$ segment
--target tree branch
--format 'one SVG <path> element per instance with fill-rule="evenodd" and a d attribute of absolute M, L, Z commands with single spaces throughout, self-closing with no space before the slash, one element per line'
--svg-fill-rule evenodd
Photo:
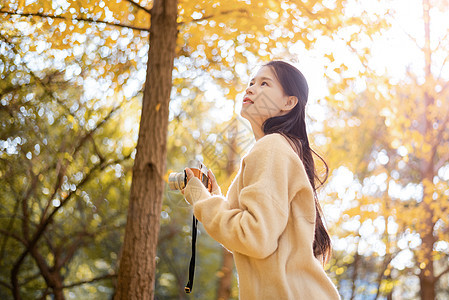
<path fill-rule="evenodd" d="M 14 223 L 15 220 L 18 212 L 20 201 L 16 201 L 15 205 L 14 203 L 13 213 L 10 220 L 9 221 L 7 226 L 6 233 L 11 233 Z M 8 237 L 10 237 L 10 235 L 6 235 L 5 233 L 5 238 L 4 238 L 1 246 L 0 255 L 0 265 L 3 259 L 4 255 L 4 254 L 6 250 L 6 246 L 8 241 Z M 22 242 L 23 241 L 18 237 L 14 237 L 15 239 L 19 238 L 20 241 Z M 13 188 L 10 189 L 13 190 L 14 195 L 15 193 L 15 192 Z M 9 176 L 6 176 L 6 178 L 9 178 Z M 16 199 L 18 198 L 16 195 Z M 12 186 L 11 182 L 10 185 Z"/>
<path fill-rule="evenodd" d="M 446 41 L 449 35 L 449 31 L 447 31 L 445 35 L 442 39 L 440 39 L 437 46 L 433 49 L 432 48 L 432 52 L 433 52 L 437 51 L 440 47 L 443 41 Z"/>
<path fill-rule="evenodd" d="M 435 140 L 437 142 L 433 145 L 433 149 L 431 157 L 434 158 L 435 155 L 438 147 L 438 145 L 441 141 L 444 133 L 445 133 L 447 129 L 447 125 L 449 121 L 449 110 L 446 114 L 446 116 L 441 125 L 441 129 L 439 131 Z M 439 170 L 449 159 L 449 153 L 446 153 L 435 165 L 435 170 Z"/>
<path fill-rule="evenodd" d="M 12 292 L 15 299 L 20 299 L 19 287 L 18 282 L 18 274 L 20 267 L 28 254 L 34 247 L 45 231 L 48 225 L 52 222 L 54 217 L 59 210 L 70 200 L 75 193 L 74 191 L 70 191 L 66 197 L 61 201 L 60 206 L 56 207 L 45 220 L 45 221 L 40 224 L 25 250 L 21 254 L 13 266 L 11 273 Z M 131 153 L 122 159 L 113 160 L 108 162 L 104 164 L 100 163 L 95 165 L 86 175 L 81 181 L 78 185 L 78 189 L 88 182 L 93 173 L 99 170 L 102 171 L 107 167 L 118 163 L 128 159 L 131 157 Z"/>
<path fill-rule="evenodd" d="M 103 118 L 100 122 L 96 124 L 94 128 L 89 131 L 83 136 L 75 147 L 73 151 L 72 156 L 74 156 L 87 140 L 92 137 L 93 133 L 96 131 L 108 121 L 119 108 L 121 108 L 124 103 L 125 102 L 121 102 L 120 104 L 111 109 L 108 113 L 105 118 Z M 61 186 L 67 165 L 63 165 L 59 160 L 57 165 L 58 173 L 57 180 L 55 184 L 54 191 L 50 197 L 44 210 L 41 217 L 41 223 L 42 223 L 46 215 L 51 203 L 57 192 Z M 101 159 L 100 160 L 100 164 L 105 160 L 99 155 Z M 94 146 L 95 148 L 95 142 Z"/>
<path fill-rule="evenodd" d="M 54 285 L 52 278 L 52 271 L 50 267 L 44 257 L 41 255 L 36 247 L 33 247 L 30 251 L 31 255 L 34 259 L 40 271 L 40 273 L 44 279 L 47 284 L 47 286 L 53 287 Z"/>
<path fill-rule="evenodd" d="M 113 115 L 116 111 L 124 105 L 124 104 L 123 100 L 120 104 L 111 109 L 106 116 L 89 131 L 81 138 L 78 144 L 75 148 L 73 154 L 72 152 L 73 157 L 90 136 L 91 137 L 95 131 L 96 131 L 108 121 Z"/>
<path fill-rule="evenodd" d="M 50 294 L 49 287 L 46 287 L 42 294 L 41 298 L 38 300 L 46 300 L 47 298 L 46 296 Z"/>
<path fill-rule="evenodd" d="M 28 208 L 28 200 L 32 194 L 33 194 L 36 187 L 37 183 L 38 176 L 34 174 L 30 168 L 29 172 L 31 173 L 32 179 L 31 185 L 26 193 L 26 194 L 23 199 L 20 200 L 22 204 L 22 215 L 23 213 L 22 228 L 23 236 L 25 240 L 28 240 L 29 236 L 29 226 L 30 220 Z"/>
<path fill-rule="evenodd" d="M 70 288 L 88 283 L 92 283 L 98 281 L 106 279 L 114 278 L 118 276 L 115 274 L 108 274 L 88 280 L 86 280 L 78 282 L 63 286 L 63 288 Z"/>
<path fill-rule="evenodd" d="M 146 12 L 151 15 L 151 11 L 152 13 L 151 9 L 148 9 L 142 6 L 138 3 L 135 2 L 131 0 L 125 0 L 130 3 L 134 6 L 135 6 L 140 9 L 144 10 Z"/>
<path fill-rule="evenodd" d="M 449 55 L 447 55 L 444 60 L 441 66 L 439 74 L 437 78 L 437 80 L 440 80 L 442 73 L 443 70 L 445 65 L 447 62 L 449 58 Z M 449 83 L 447 81 L 442 88 L 442 90 L 440 92 L 441 94 L 445 92 L 445 90 L 449 87 Z"/>
<path fill-rule="evenodd" d="M 47 244 L 47 246 L 52 253 L 53 253 L 54 257 L 58 256 L 57 255 L 57 249 L 55 249 L 55 247 L 52 242 L 53 238 L 49 237 L 50 232 L 45 232 L 43 235 L 43 237 L 45 240 Z"/>
<path fill-rule="evenodd" d="M 64 177 L 67 166 L 62 163 L 60 158 L 57 163 L 56 170 L 57 168 L 57 177 L 54 188 L 53 192 L 50 197 L 49 197 L 45 208 L 41 216 L 41 219 L 39 223 L 41 224 L 44 222 L 47 212 L 50 207 L 52 201 L 62 185 L 63 181 L 63 177 Z"/>
<path fill-rule="evenodd" d="M 54 79 L 59 73 L 60 76 L 60 71 L 56 71 L 45 75 L 42 79 L 31 70 L 25 62 L 21 61 L 20 63 L 34 79 L 37 87 L 38 83 L 48 95 L 64 108 L 65 111 L 73 117 L 75 117 L 59 98 L 55 94 L 48 86 L 48 83 Z M 16 45 L 10 42 L 7 37 L 0 33 L 0 36 L 5 43 L 7 43 L 10 48 L 16 55 L 21 55 L 17 49 Z M 25 121 L 30 128 L 34 127 L 37 124 L 32 124 L 27 120 L 30 118 L 25 118 Z M 13 112 L 9 107 L 12 105 L 9 105 L 8 108 L 10 115 L 14 117 Z M 46 149 L 49 149 L 54 155 L 58 154 L 50 147 Z M 61 82 L 57 82 L 57 83 L 61 89 Z M 40 142 L 45 145 L 41 137 Z M 16 110 L 18 112 L 18 106 Z"/>
<path fill-rule="evenodd" d="M 346 44 L 351 51 L 359 58 L 360 62 L 365 68 L 367 70 L 371 70 L 368 63 L 362 58 L 364 58 L 363 54 L 361 55 L 351 44 L 351 40 L 350 40 L 346 42 Z M 313 11 L 309 10 L 307 6 L 300 2 L 298 2 L 298 5 L 301 5 L 300 9 L 308 14 L 311 19 L 317 19 L 317 14 L 312 12 Z M 328 23 L 326 23 L 319 21 L 321 25 L 329 31 L 332 32 L 336 30 L 330 27 Z"/>
<path fill-rule="evenodd" d="M 5 236 L 13 238 L 21 243 L 26 246 L 26 241 L 20 237 L 11 232 L 11 230 L 6 230 L 0 229 L 0 234 L 5 235 Z"/>
<path fill-rule="evenodd" d="M 403 28 L 401 26 L 401 28 L 406 35 L 412 40 L 417 47 L 418 49 L 422 50 L 422 48 L 419 44 L 415 37 L 414 37 L 410 34 Z"/>
<path fill-rule="evenodd" d="M 446 268 L 446 269 L 442 271 L 439 275 L 435 277 L 435 282 L 436 282 L 445 274 L 449 272 L 449 267 Z"/>
<path fill-rule="evenodd" d="M 16 15 L 26 17 L 30 16 L 35 17 L 48 18 L 65 20 L 66 21 L 73 21 L 73 20 L 91 23 L 100 23 L 105 24 L 110 26 L 114 26 L 124 28 L 128 28 L 134 30 L 141 31 L 145 31 L 149 32 L 149 28 L 142 28 L 129 25 L 126 25 L 118 23 L 113 23 L 101 20 L 97 20 L 90 18 L 77 17 L 67 18 L 63 16 L 47 14 L 43 13 L 22 13 L 0 10 L 0 13 L 2 13 L 10 15 Z"/>
<path fill-rule="evenodd" d="M 441 167 L 449 161 L 449 152 L 445 152 L 447 153 L 442 157 L 440 159 L 435 165 L 435 169 L 436 171 L 440 169 Z"/>
<path fill-rule="evenodd" d="M 8 283 L 7 283 L 0 280 L 0 285 L 4 286 L 10 290 L 12 290 L 11 284 L 10 286 Z"/>
<path fill-rule="evenodd" d="M 68 248 L 68 250 L 66 256 L 61 260 L 55 261 L 54 269 L 59 269 L 63 266 L 67 264 L 73 257 L 76 252 L 83 243 L 84 241 L 84 235 L 80 235 L 77 240 L 72 243 L 71 244 Z M 88 235 L 90 234 L 86 233 L 84 234 Z"/>
<path fill-rule="evenodd" d="M 38 272 L 33 275 L 29 277 L 24 279 L 20 284 L 20 285 L 24 285 L 35 279 L 40 277 L 42 275 L 40 274 L 42 273 Z"/>

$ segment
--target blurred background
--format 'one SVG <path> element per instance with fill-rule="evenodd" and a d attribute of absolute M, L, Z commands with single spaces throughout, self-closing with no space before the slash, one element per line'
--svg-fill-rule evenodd
<path fill-rule="evenodd" d="M 191 158 L 200 159 L 213 170 L 224 194 L 238 170 L 240 160 L 254 142 L 248 123 L 239 116 L 243 96 L 251 74 L 265 61 L 278 58 L 291 62 L 303 72 L 310 85 L 307 122 L 313 148 L 325 159 L 330 168 L 329 179 L 318 192 L 333 243 L 333 256 L 325 268 L 344 299 L 449 299 L 449 21 L 449 0 L 296 0 L 194 1 L 180 0 L 178 4 L 178 32 L 169 110 L 166 174 L 181 171 Z M 15 288 L 23 299 L 109 299 L 113 296 L 121 247 L 123 242 L 147 66 L 149 46 L 154 47 L 149 33 L 152 1 L 124 0 L 3 0 L 0 7 L 0 299 L 12 299 Z M 184 293 L 190 256 L 191 210 L 179 192 L 169 190 L 165 184 L 156 261 L 155 299 L 238 299 L 238 289 L 232 257 L 200 227 L 194 290 L 192 296 Z"/>

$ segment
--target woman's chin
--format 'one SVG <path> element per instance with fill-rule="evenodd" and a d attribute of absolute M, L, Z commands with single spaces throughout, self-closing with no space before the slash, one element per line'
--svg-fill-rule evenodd
<path fill-rule="evenodd" d="M 243 109 L 240 112 L 240 116 L 248 121 L 251 121 L 249 117 L 251 115 L 249 114 L 248 113 L 245 108 L 241 108 Z"/>
<path fill-rule="evenodd" d="M 261 127 L 261 125 L 259 124 L 264 123 L 259 120 L 260 119 L 255 119 L 254 116 L 255 115 L 250 113 L 245 110 L 243 108 L 240 112 L 240 116 L 244 119 L 254 128 L 254 126 L 259 127 Z"/>
<path fill-rule="evenodd" d="M 251 111 L 252 109 L 249 107 L 253 104 L 245 103 L 244 103 L 241 108 L 240 116 L 241 115 L 243 117 L 248 118 L 249 115 L 251 115 Z M 254 113 L 254 112 L 252 113 L 253 115 Z"/>
<path fill-rule="evenodd" d="M 246 114 L 246 110 L 243 106 L 240 110 L 239 115 L 244 118 L 246 119 L 246 116 L 245 118 Z"/>

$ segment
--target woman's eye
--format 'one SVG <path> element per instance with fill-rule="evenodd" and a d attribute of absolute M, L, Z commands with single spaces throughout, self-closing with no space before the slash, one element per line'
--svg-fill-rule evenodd
<path fill-rule="evenodd" d="M 265 84 L 268 85 L 268 83 L 264 81 L 260 84 L 263 85 Z M 250 84 L 249 82 L 249 86 L 251 86 L 255 84 L 251 82 Z"/>

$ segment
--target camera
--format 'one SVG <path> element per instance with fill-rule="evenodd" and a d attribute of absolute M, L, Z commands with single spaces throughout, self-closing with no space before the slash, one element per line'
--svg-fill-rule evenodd
<path fill-rule="evenodd" d="M 212 185 L 210 180 L 207 174 L 208 170 L 204 164 L 196 160 L 192 160 L 188 163 L 188 167 L 193 171 L 195 177 L 197 177 L 210 192 L 212 189 Z M 168 178 L 168 185 L 171 190 L 180 190 L 184 189 L 187 184 L 187 177 L 185 169 L 183 172 L 179 172 L 171 173 Z"/>
<path fill-rule="evenodd" d="M 185 288 L 185 293 L 191 293 L 193 287 L 193 283 L 195 264 L 196 249 L 197 227 L 198 221 L 195 216 L 193 216 L 192 231 L 192 254 L 189 266 L 189 280 Z M 198 178 L 207 189 L 210 193 L 212 189 L 212 183 L 208 175 L 208 170 L 204 164 L 197 160 L 192 160 L 188 162 L 188 166 L 193 172 L 194 176 Z M 181 190 L 185 188 L 187 184 L 187 175 L 185 170 L 182 172 L 169 173 L 168 182 L 169 188 L 172 190 Z"/>

